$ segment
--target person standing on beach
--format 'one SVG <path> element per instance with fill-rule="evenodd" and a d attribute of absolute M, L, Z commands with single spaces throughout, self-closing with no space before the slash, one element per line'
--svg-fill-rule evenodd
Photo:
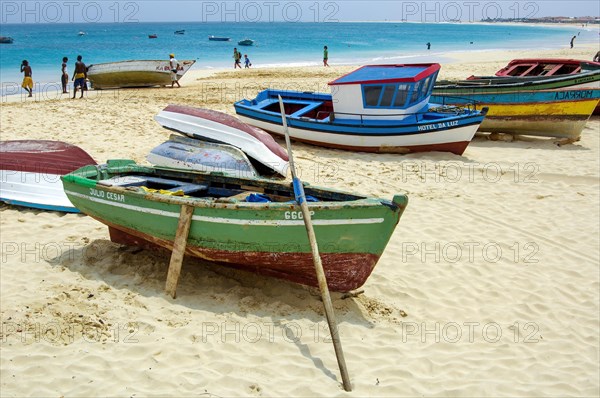
<path fill-rule="evenodd" d="M 326 46 L 324 46 L 323 59 L 324 68 L 325 67 L 329 67 L 328 60 L 328 47 Z"/>
<path fill-rule="evenodd" d="M 234 68 L 235 70 L 238 66 L 241 70 L 241 54 L 242 53 L 238 52 L 237 48 L 234 48 L 233 59 L 234 57 Z"/>
<path fill-rule="evenodd" d="M 179 66 L 178 60 L 175 59 L 175 55 L 174 54 L 170 54 L 170 63 L 171 75 L 171 79 L 172 85 L 171 83 L 171 88 L 173 88 L 175 83 L 176 83 L 179 88 L 181 87 L 178 81 L 177 71 L 178 71 L 180 64 Z"/>
<path fill-rule="evenodd" d="M 575 39 L 576 39 L 576 36 L 573 36 L 570 42 L 570 48 L 573 48 Z"/>
<path fill-rule="evenodd" d="M 77 58 L 77 62 L 75 64 L 75 68 L 74 73 L 72 79 L 74 82 L 74 93 L 72 99 L 75 99 L 77 90 L 79 86 L 81 89 L 81 94 L 80 98 L 83 98 L 84 91 L 87 90 L 86 80 L 87 76 L 87 69 L 86 65 L 82 61 L 82 56 L 78 54 Z"/>
<path fill-rule="evenodd" d="M 246 68 L 250 68 L 251 64 L 252 65 L 249 58 L 248 57 L 246 53 L 244 56 L 245 69 Z"/>
<path fill-rule="evenodd" d="M 29 93 L 28 97 L 32 97 L 32 92 L 34 84 L 32 78 L 32 70 L 30 66 L 29 65 L 27 60 L 23 60 L 21 66 L 20 71 L 25 74 L 22 83 L 22 88 L 23 88 Z"/>
<path fill-rule="evenodd" d="M 61 73 L 62 71 L 61 80 L 63 92 L 64 93 L 68 93 L 67 89 L 68 79 L 68 75 L 67 66 L 68 58 L 64 56 L 62 60 Z"/>

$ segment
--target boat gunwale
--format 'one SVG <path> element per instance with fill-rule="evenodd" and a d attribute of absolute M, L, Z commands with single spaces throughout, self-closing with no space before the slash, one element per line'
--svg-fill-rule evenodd
<path fill-rule="evenodd" d="M 445 81 L 438 81 L 434 86 L 433 90 L 454 89 L 472 89 L 509 88 L 525 88 L 528 90 L 536 86 L 540 86 L 550 84 L 558 84 L 573 81 L 572 85 L 597 81 L 600 80 L 600 69 L 598 70 L 592 70 L 576 74 L 541 77 L 535 80 L 528 79 L 520 82 L 509 82 L 501 83 L 505 78 L 498 76 L 490 77 L 489 79 L 471 80 Z M 500 82 L 493 84 L 484 84 L 485 81 L 489 81 Z M 593 78 L 585 81 L 576 81 L 577 79 Z M 569 87 L 567 84 L 557 88 Z M 539 89 L 533 89 L 533 91 L 542 91 Z M 508 80 L 513 80 L 513 78 L 506 78 Z M 551 87 L 547 89 L 555 91 Z"/>
<path fill-rule="evenodd" d="M 129 187 L 113 186 L 99 184 L 99 180 L 93 180 L 89 177 L 98 177 L 98 170 L 110 172 L 111 168 L 101 168 L 87 166 L 60 177 L 63 182 L 71 183 L 83 188 L 92 188 L 129 196 L 139 199 L 144 199 L 155 202 L 178 205 L 190 205 L 196 208 L 237 209 L 242 208 L 247 209 L 270 210 L 299 209 L 299 205 L 295 202 L 227 202 L 227 197 L 221 198 L 222 202 L 214 198 L 210 199 L 198 197 L 181 197 L 127 189 Z M 375 207 L 382 206 L 387 207 L 391 206 L 402 207 L 392 200 L 353 194 L 333 189 L 311 186 L 304 189 L 311 190 L 324 191 L 357 197 L 357 200 L 308 202 L 310 209 L 335 210 L 351 207 Z M 149 168 L 132 164 L 130 170 L 123 170 L 129 166 L 112 168 L 118 170 L 114 176 L 121 176 L 137 174 L 154 174 L 153 170 L 166 171 L 172 171 L 181 174 L 182 170 L 167 170 L 159 168 Z M 288 190 L 293 201 L 293 190 L 291 184 L 287 186 L 283 183 L 278 184 L 275 182 L 263 179 L 254 179 L 234 178 L 238 183 L 247 182 L 249 186 L 252 182 L 267 183 L 278 186 L 283 190 Z M 231 181 L 230 177 L 186 170 L 184 173 L 208 177 L 222 178 Z M 403 194 L 397 194 L 393 197 L 404 196 L 403 202 L 407 202 L 407 196 Z M 91 195 L 85 195 L 91 198 L 95 198 Z M 89 183 L 95 183 L 91 187 Z"/>
<path fill-rule="evenodd" d="M 111 62 L 101 63 L 95 63 L 88 66 L 88 79 L 93 80 L 93 79 L 103 75 L 119 74 L 124 73 L 147 73 L 163 75 L 171 75 L 171 70 L 142 69 L 141 67 L 137 69 L 125 70 L 117 69 L 113 70 L 109 69 L 113 64 L 115 68 L 117 68 L 121 65 L 129 63 L 146 62 L 150 63 L 155 62 L 168 63 L 168 60 L 161 59 L 157 60 L 128 60 Z M 186 74 L 189 69 L 196 63 L 196 60 L 181 60 L 181 70 L 178 70 L 177 74 L 182 76 Z M 97 67 L 106 68 L 105 70 L 93 70 Z M 109 87 L 108 85 L 104 87 Z"/>
<path fill-rule="evenodd" d="M 300 129 L 342 135 L 373 137 L 396 136 L 406 136 L 448 130 L 456 128 L 480 124 L 487 114 L 488 110 L 485 106 L 481 110 L 477 110 L 470 114 L 454 115 L 434 120 L 414 122 L 401 124 L 384 123 L 378 124 L 350 123 L 342 123 L 339 118 L 333 123 L 325 119 L 323 120 L 294 116 L 287 116 L 288 124 L 292 127 Z M 239 108 L 247 112 L 238 112 L 239 115 L 252 119 L 262 121 L 271 124 L 281 126 L 282 122 L 276 113 L 259 109 L 243 104 L 242 100 L 235 103 L 233 107 Z M 436 128 L 419 130 L 420 131 L 384 132 L 350 131 L 343 131 L 335 130 L 335 128 L 370 129 L 380 129 L 401 128 L 407 130 L 430 125 L 436 125 Z M 458 125 L 454 126 L 448 126 L 440 128 L 438 124 L 456 121 L 462 122 Z M 261 115 L 269 117 L 257 117 L 257 115 Z M 433 113 L 431 112 L 426 112 L 420 114 Z M 246 113 L 250 111 L 253 115 Z"/>

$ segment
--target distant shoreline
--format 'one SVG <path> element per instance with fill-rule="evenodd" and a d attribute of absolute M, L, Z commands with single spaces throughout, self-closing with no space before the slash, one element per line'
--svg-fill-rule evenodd
<path fill-rule="evenodd" d="M 394 23 L 439 24 L 509 24 L 530 25 L 541 26 L 539 25 L 559 26 L 589 24 L 585 27 L 595 27 L 600 28 L 600 22 L 596 21 L 566 21 L 536 20 L 475 20 L 477 21 L 461 20 L 431 21 L 405 20 L 389 20 L 381 21 L 359 20 L 350 20 L 325 22 L 305 21 L 292 22 L 283 20 L 271 21 L 241 22 L 200 21 L 196 20 L 188 21 L 138 21 L 134 23 L 155 24 L 188 24 L 197 23 L 217 25 L 238 23 L 259 24 L 286 23 L 303 24 L 328 23 L 332 24 L 337 23 L 372 23 L 376 24 L 385 23 Z M 18 25 L 95 25 L 130 24 L 134 22 L 24 22 L 4 22 L 3 26 Z"/>

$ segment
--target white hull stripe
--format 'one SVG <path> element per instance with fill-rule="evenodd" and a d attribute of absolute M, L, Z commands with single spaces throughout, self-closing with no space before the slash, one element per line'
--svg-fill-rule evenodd
<path fill-rule="evenodd" d="M 253 220 L 204 216 L 194 215 L 191 220 L 206 222 L 224 224 L 250 225 L 267 226 L 304 226 L 304 220 Z M 180 214 L 177 212 L 172 212 L 136 206 L 89 196 L 80 193 L 64 190 L 69 195 L 81 198 L 93 202 L 105 204 L 125 209 L 148 214 L 152 214 L 166 217 L 179 218 Z M 365 219 L 352 219 L 312 220 L 313 225 L 346 225 L 369 224 L 377 224 L 385 222 L 383 218 L 367 218 Z"/>

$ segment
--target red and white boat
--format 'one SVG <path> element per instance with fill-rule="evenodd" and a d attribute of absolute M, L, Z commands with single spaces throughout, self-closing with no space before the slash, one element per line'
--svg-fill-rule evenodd
<path fill-rule="evenodd" d="M 0 200 L 9 204 L 40 209 L 68 212 L 80 212 L 71 203 L 63 191 L 63 187 L 60 177 L 86 165 L 96 164 L 95 160 L 79 147 L 59 141 L 39 140 L 0 141 Z"/>
<path fill-rule="evenodd" d="M 197 139 L 231 145 L 240 149 L 249 157 L 258 162 L 263 166 L 281 175 L 286 176 L 288 167 L 288 156 L 285 150 L 266 132 L 256 127 L 245 124 L 233 116 L 220 112 L 206 109 L 175 105 L 169 105 L 155 116 L 155 120 L 164 127 Z"/>

